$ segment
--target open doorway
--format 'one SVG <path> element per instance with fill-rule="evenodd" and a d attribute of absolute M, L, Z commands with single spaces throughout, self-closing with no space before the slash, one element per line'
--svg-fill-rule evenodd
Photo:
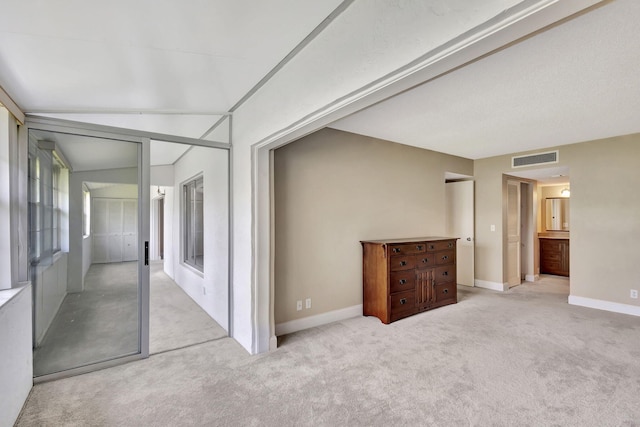
<path fill-rule="evenodd" d="M 154 354 L 207 342 L 228 336 L 229 278 L 229 235 L 228 150 L 196 145 L 152 140 L 150 150 L 150 207 L 150 353 Z"/>
<path fill-rule="evenodd" d="M 564 166 L 524 171 L 504 177 L 507 190 L 505 204 L 505 217 L 507 222 L 514 218 L 519 219 L 518 229 L 520 230 L 520 254 L 516 257 L 505 257 L 505 277 L 509 278 L 508 283 L 511 288 L 518 279 L 512 271 L 520 267 L 520 280 L 541 283 L 547 279 L 563 289 L 569 295 L 569 279 L 570 215 L 570 190 L 569 167 Z M 520 212 L 510 217 L 510 213 L 516 205 L 509 203 L 509 195 L 515 196 L 519 192 L 520 201 L 517 206 Z M 504 239 L 507 245 L 510 238 L 507 234 Z M 512 183 L 513 187 L 508 187 L 508 181 Z"/>

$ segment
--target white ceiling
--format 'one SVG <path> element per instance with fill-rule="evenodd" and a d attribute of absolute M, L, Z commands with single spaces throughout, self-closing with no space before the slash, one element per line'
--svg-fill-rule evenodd
<path fill-rule="evenodd" d="M 128 142 L 70 134 L 36 130 L 31 129 L 29 137 L 41 140 L 54 142 L 56 151 L 62 155 L 72 170 L 76 172 L 137 167 L 138 163 L 138 148 L 139 144 Z"/>
<path fill-rule="evenodd" d="M 572 20 L 379 104 L 334 123 L 334 128 L 474 159 L 632 133 L 640 132 L 640 30 L 640 3 L 636 0 L 616 0 Z"/>
<path fill-rule="evenodd" d="M 174 126 L 170 126 L 165 115 L 117 117 L 128 127 L 145 130 L 151 127 L 172 134 L 198 138 L 267 74 L 340 4 L 342 0 L 275 0 L 263 1 L 241 0 L 228 1 L 222 0 L 192 1 L 115 0 L 96 2 L 73 0 L 64 3 L 33 0 L 3 2 L 0 17 L 0 84 L 24 111 L 44 115 L 48 113 L 83 113 L 75 119 L 102 124 L 112 124 L 113 118 L 103 113 L 173 113 Z M 85 116 L 86 113 L 101 113 L 98 117 Z M 211 117 L 199 121 L 194 115 Z"/>
<path fill-rule="evenodd" d="M 62 155 L 70 168 L 76 172 L 138 167 L 138 152 L 139 144 L 122 141 L 78 135 L 31 129 L 30 137 L 38 141 L 47 141 L 54 142 L 56 151 Z M 150 166 L 173 165 L 191 146 L 187 144 L 172 143 L 152 140 L 150 146 Z"/>
<path fill-rule="evenodd" d="M 25 112 L 198 138 L 223 116 L 343 2 L 339 0 L 204 1 L 192 2 L 137 0 L 131 1 L 88 2 L 72 0 L 62 7 L 56 2 L 26 0 L 4 3 L 0 17 L 0 84 Z M 333 124 L 335 128 L 474 159 L 630 133 L 640 132 L 640 85 L 636 75 L 640 65 L 640 2 L 629 0 L 603 1 L 602 6 L 503 50 Z M 451 4 L 433 0 L 424 5 L 441 14 Z M 371 23 L 350 15 L 354 33 Z M 153 161 L 168 165 L 175 154 L 165 153 Z M 397 12 L 404 4 L 387 2 Z M 401 25 L 402 20 L 394 20 L 383 25 Z M 481 8 L 484 3 L 474 3 L 468 8 Z M 359 9 L 374 3 L 357 3 Z M 468 7 L 460 0 L 455 7 Z"/>
<path fill-rule="evenodd" d="M 191 145 L 165 142 L 152 140 L 150 146 L 150 166 L 168 165 L 172 165 L 190 149 Z"/>

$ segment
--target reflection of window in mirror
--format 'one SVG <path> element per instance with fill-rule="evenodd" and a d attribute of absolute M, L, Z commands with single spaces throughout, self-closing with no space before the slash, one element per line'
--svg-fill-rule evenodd
<path fill-rule="evenodd" d="M 569 231 L 569 219 L 570 199 L 566 198 L 547 198 L 545 201 L 545 216 L 546 220 L 545 223 L 547 231 Z"/>

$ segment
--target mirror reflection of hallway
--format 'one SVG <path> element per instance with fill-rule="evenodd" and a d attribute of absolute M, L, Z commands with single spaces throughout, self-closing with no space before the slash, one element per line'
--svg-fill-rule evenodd
<path fill-rule="evenodd" d="M 141 286 L 139 250 L 140 186 L 141 143 L 47 130 L 29 129 L 29 266 L 33 289 L 34 375 L 37 379 L 141 353 Z"/>
<path fill-rule="evenodd" d="M 153 140 L 150 147 L 151 218 L 150 261 L 150 353 L 154 354 L 194 345 L 228 336 L 228 313 L 229 211 L 228 150 Z"/>

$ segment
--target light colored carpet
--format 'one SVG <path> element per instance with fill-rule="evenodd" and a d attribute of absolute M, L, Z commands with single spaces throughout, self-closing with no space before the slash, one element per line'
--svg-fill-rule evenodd
<path fill-rule="evenodd" d="M 174 281 L 163 272 L 163 262 L 151 262 L 150 270 L 150 354 L 158 353 L 221 338 L 227 336 L 227 332 L 220 326 L 180 288 L 176 285 Z"/>
<path fill-rule="evenodd" d="M 137 262 L 93 264 L 85 277 L 85 292 L 67 294 L 40 347 L 34 352 L 34 375 L 40 376 L 138 352 L 138 307 Z M 226 337 L 227 333 L 163 272 L 163 262 L 153 262 L 150 266 L 150 350 L 152 354 Z"/>
<path fill-rule="evenodd" d="M 129 354 L 138 353 L 138 325 L 137 262 L 132 262 L 105 264 L 92 264 L 85 277 L 85 291 L 77 293 L 71 293 L 66 296 L 51 324 L 40 346 L 34 353 L 34 375 L 39 376 L 53 373 Z"/>
<path fill-rule="evenodd" d="M 16 425 L 151 426 L 213 425 L 228 426 L 388 426 L 395 425 L 462 426 L 635 426 L 640 421 L 640 318 L 567 305 L 568 281 L 545 278 L 541 283 L 521 285 L 503 294 L 476 288 L 459 287 L 459 303 L 427 312 L 385 326 L 374 318 L 359 317 L 281 337 L 278 351 L 251 357 L 230 337 L 154 356 L 149 359 L 101 371 L 35 386 Z"/>

